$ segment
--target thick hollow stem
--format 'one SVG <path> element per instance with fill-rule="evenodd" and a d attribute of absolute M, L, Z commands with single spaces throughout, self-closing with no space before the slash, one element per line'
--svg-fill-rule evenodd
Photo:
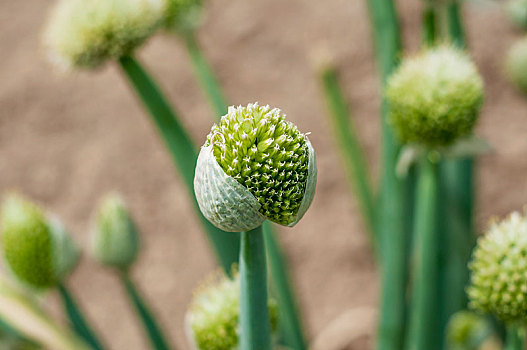
<path fill-rule="evenodd" d="M 71 323 L 73 328 L 78 335 L 86 341 L 89 346 L 93 349 L 98 350 L 103 350 L 104 348 L 101 342 L 96 335 L 88 323 L 67 287 L 63 284 L 59 284 L 58 288 L 63 304 L 65 311 Z"/>
<path fill-rule="evenodd" d="M 430 350 L 439 349 L 436 329 L 438 325 L 438 300 L 439 278 L 438 274 L 439 244 L 437 225 L 438 199 L 438 165 L 427 159 L 423 159 L 420 163 L 418 169 L 418 180 L 415 206 L 414 225 L 413 276 L 413 283 L 411 297 L 411 305 L 407 345 L 406 350 L 420 350 L 425 349 Z"/>
<path fill-rule="evenodd" d="M 202 223 L 215 250 L 216 255 L 220 261 L 226 273 L 231 274 L 231 265 L 237 261 L 239 249 L 239 234 L 226 234 L 212 225 L 202 214 L 198 207 L 193 189 L 194 174 L 197 157 L 196 149 L 190 137 L 168 103 L 155 82 L 135 59 L 129 55 L 119 59 L 120 66 L 140 99 L 147 110 L 164 141 L 184 182 L 187 190 L 193 201 L 194 207 Z"/>
<path fill-rule="evenodd" d="M 214 73 L 206 59 L 202 53 L 198 43 L 197 43 L 193 32 L 184 33 L 184 38 L 188 54 L 192 63 L 193 68 L 199 82 L 206 96 L 218 117 L 227 113 L 227 105 L 226 100 L 214 74 Z"/>
<path fill-rule="evenodd" d="M 504 350 L 523 350 L 525 341 L 525 332 L 524 328 L 520 325 L 516 324 L 508 324 L 506 328 L 506 336 Z"/>
<path fill-rule="evenodd" d="M 264 238 L 261 225 L 259 227 L 250 231 L 241 233 L 241 245 L 239 263 L 240 287 L 240 350 L 271 350 L 271 337 L 267 290 L 267 283 L 266 260 Z"/>
<path fill-rule="evenodd" d="M 141 296 L 127 272 L 124 272 L 121 277 L 124 286 L 128 296 L 133 305 L 138 317 L 141 321 L 145 331 L 150 340 L 151 348 L 155 350 L 167 350 L 171 348 L 168 343 L 159 325 L 158 325 L 154 316 Z"/>
<path fill-rule="evenodd" d="M 369 172 L 367 168 L 363 151 L 353 123 L 350 119 L 348 103 L 347 104 L 338 81 L 337 75 L 333 67 L 326 67 L 321 73 L 320 77 L 322 84 L 334 131 L 348 174 L 349 179 L 357 198 L 364 222 L 369 232 L 373 248 L 377 252 L 378 244 L 375 232 L 375 212 L 374 197 L 370 180 Z"/>

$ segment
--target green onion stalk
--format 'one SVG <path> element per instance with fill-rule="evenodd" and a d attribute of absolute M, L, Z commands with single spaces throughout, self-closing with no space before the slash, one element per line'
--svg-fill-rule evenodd
<path fill-rule="evenodd" d="M 34 291 L 47 291 L 56 288 L 59 292 L 66 312 L 69 318 L 72 328 L 95 350 L 101 350 L 105 348 L 77 304 L 66 283 L 67 276 L 75 269 L 79 255 L 79 250 L 70 236 L 57 218 L 45 215 L 41 209 L 18 195 L 13 194 L 6 197 L 3 203 L 1 211 L 1 230 L 2 255 L 8 269 L 18 281 L 28 288 Z"/>
<path fill-rule="evenodd" d="M 242 232 L 242 245 L 239 262 L 240 294 L 240 350 L 267 350 L 271 349 L 270 323 L 267 305 L 267 269 L 264 237 L 261 226 L 266 219 L 285 226 L 293 227 L 303 216 L 313 200 L 316 181 L 316 162 L 314 150 L 306 135 L 300 133 L 295 125 L 287 121 L 280 109 L 255 104 L 244 107 L 230 107 L 227 114 L 213 126 L 205 144 L 201 149 L 196 168 L 194 187 L 200 208 L 206 218 L 216 226 L 227 232 Z"/>
<path fill-rule="evenodd" d="M 92 254 L 99 263 L 114 270 L 119 277 L 133 308 L 141 322 L 153 350 L 167 350 L 173 348 L 169 343 L 161 328 L 158 324 L 154 315 L 139 291 L 130 275 L 130 271 L 138 256 L 140 248 L 139 233 L 125 204 L 118 194 L 108 194 L 101 202 L 97 211 L 95 221 L 95 227 L 92 237 Z"/>

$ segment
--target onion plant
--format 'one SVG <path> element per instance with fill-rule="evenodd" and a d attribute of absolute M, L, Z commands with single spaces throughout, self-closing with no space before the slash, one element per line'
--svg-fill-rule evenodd
<path fill-rule="evenodd" d="M 303 216 L 313 199 L 316 182 L 316 166 L 315 153 L 306 135 L 300 133 L 295 125 L 286 121 L 280 109 L 260 106 L 256 103 L 243 107 L 230 107 L 227 115 L 223 116 L 219 123 L 213 126 L 205 144 L 201 149 L 196 168 L 194 187 L 201 211 L 217 227 L 230 232 L 242 232 L 239 263 L 240 285 L 240 350 L 267 350 L 271 348 L 270 325 L 267 304 L 267 269 L 262 224 L 267 219 L 285 226 L 294 226 Z"/>
<path fill-rule="evenodd" d="M 44 291 L 55 289 L 60 293 L 66 311 L 74 329 L 93 349 L 99 350 L 104 348 L 100 340 L 94 332 L 79 308 L 67 286 L 66 279 L 75 267 L 79 256 L 79 250 L 68 233 L 57 218 L 45 215 L 38 207 L 17 195 L 10 195 L 4 200 L 0 215 L 1 252 L 7 268 L 17 280 L 30 289 L 37 291 Z"/>
<path fill-rule="evenodd" d="M 172 349 L 150 309 L 141 296 L 130 275 L 130 270 L 137 258 L 140 246 L 138 231 L 122 199 L 117 194 L 109 194 L 102 201 L 96 215 L 96 222 L 92 242 L 92 252 L 95 259 L 103 265 L 113 269 L 117 273 L 130 300 L 149 338 L 152 349 L 157 350 L 165 350 Z"/>
<path fill-rule="evenodd" d="M 523 350 L 525 341 L 525 325 L 527 310 L 527 301 L 525 296 L 527 289 L 527 281 L 525 271 L 527 264 L 527 217 L 515 211 L 508 218 L 492 224 L 485 235 L 478 239 L 477 245 L 474 250 L 472 260 L 469 266 L 472 274 L 467 292 L 470 300 L 469 306 L 478 311 L 494 315 L 504 322 L 506 326 L 506 333 L 505 350 Z"/>

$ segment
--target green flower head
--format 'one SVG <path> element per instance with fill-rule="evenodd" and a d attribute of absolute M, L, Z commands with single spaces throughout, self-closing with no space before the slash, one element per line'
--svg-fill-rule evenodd
<path fill-rule="evenodd" d="M 293 226 L 300 220 L 310 205 L 314 195 L 317 175 L 315 153 L 306 135 L 300 133 L 295 125 L 285 120 L 285 116 L 278 108 L 262 107 L 256 103 L 243 107 L 230 107 L 228 112 L 219 123 L 213 126 L 205 144 L 201 149 L 198 159 L 194 184 L 196 195 L 201 211 L 216 226 L 226 231 L 235 232 L 247 231 L 261 225 L 265 218 L 282 225 Z"/>
<path fill-rule="evenodd" d="M 2 255 L 7 267 L 18 279 L 26 284 L 39 289 L 51 287 L 63 280 L 76 265 L 79 254 L 79 250 L 58 220 L 47 218 L 39 208 L 16 195 L 10 195 L 5 199 L 1 209 L 0 218 L 0 226 L 1 234 L 0 238 Z"/>
<path fill-rule="evenodd" d="M 431 147 L 445 146 L 450 144 L 459 138 L 471 134 L 478 117 L 483 98 L 483 85 L 482 80 L 475 66 L 468 56 L 462 51 L 450 46 L 441 46 L 425 50 L 417 56 L 405 59 L 400 66 L 388 80 L 386 94 L 390 107 L 390 121 L 402 143 L 416 143 Z"/>
<path fill-rule="evenodd" d="M 44 43 L 51 61 L 64 68 L 94 68 L 99 66 L 109 59 L 117 59 L 132 52 L 157 30 L 163 20 L 163 14 L 164 0 L 59 0 L 52 12 L 44 33 Z"/>
<path fill-rule="evenodd" d="M 139 250 L 139 234 L 124 203 L 119 196 L 112 194 L 104 198 L 98 210 L 96 218 L 96 226 L 92 243 L 92 250 L 95 258 L 102 264 L 121 269 L 126 269 L 134 263 L 137 257 Z"/>
<path fill-rule="evenodd" d="M 223 274 L 219 274 L 215 275 L 196 291 L 186 316 L 186 325 L 187 337 L 195 350 L 234 350 L 238 349 L 239 330 L 239 288 L 240 282 L 237 275 L 232 279 Z M 271 328 L 275 332 L 277 328 L 278 318 L 277 303 L 271 298 L 268 303 L 270 316 Z"/>
<path fill-rule="evenodd" d="M 514 44 L 509 51 L 507 57 L 506 66 L 507 74 L 509 78 L 518 89 L 522 92 L 527 94 L 527 37 L 522 38 Z"/>
<path fill-rule="evenodd" d="M 486 235 L 479 238 L 469 266 L 472 273 L 470 284 L 467 290 L 470 301 L 470 307 L 479 311 L 493 314 L 504 321 L 527 322 L 527 218 L 515 211 L 506 219 L 492 225 Z"/>
<path fill-rule="evenodd" d="M 168 31 L 184 32 L 195 29 L 200 23 L 200 12 L 202 5 L 202 0 L 165 0 L 165 21 L 164 26 Z"/>
<path fill-rule="evenodd" d="M 517 27 L 521 29 L 527 30 L 527 0 L 508 0 L 505 4 L 505 10 L 507 15 L 512 23 Z"/>

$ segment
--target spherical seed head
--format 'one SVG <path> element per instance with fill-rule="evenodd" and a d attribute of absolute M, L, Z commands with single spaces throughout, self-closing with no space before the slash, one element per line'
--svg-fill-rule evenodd
<path fill-rule="evenodd" d="M 56 220 L 47 218 L 39 208 L 16 195 L 11 195 L 4 200 L 0 215 L 0 222 L 1 240 L 3 258 L 8 268 L 18 279 L 26 284 L 39 289 L 51 287 L 62 280 L 76 265 L 79 253 L 77 248 L 60 223 Z"/>
<path fill-rule="evenodd" d="M 527 29 L 527 0 L 508 0 L 505 5 L 505 10 L 507 15 L 512 23 L 517 27 L 521 29 Z"/>
<path fill-rule="evenodd" d="M 386 93 L 390 108 L 390 121 L 402 143 L 416 143 L 431 147 L 448 145 L 457 139 L 471 133 L 477 120 L 483 98 L 483 85 L 482 80 L 475 66 L 467 55 L 462 51 L 450 46 L 441 46 L 428 49 L 414 57 L 405 59 L 395 73 L 389 78 Z"/>
<path fill-rule="evenodd" d="M 166 0 L 165 11 L 165 21 L 164 25 L 166 29 L 173 31 L 186 32 L 184 31 L 193 30 L 200 22 L 200 12 L 202 5 L 202 0 Z"/>
<path fill-rule="evenodd" d="M 98 210 L 96 218 L 96 226 L 92 241 L 94 257 L 102 264 L 121 269 L 125 269 L 131 266 L 136 260 L 139 250 L 139 234 L 124 203 L 119 196 L 112 194 L 104 198 Z"/>
<path fill-rule="evenodd" d="M 217 274 L 207 281 L 196 291 L 186 316 L 187 336 L 195 349 L 204 350 L 233 350 L 238 349 L 239 331 L 239 299 L 240 295 L 239 288 L 240 282 L 237 275 L 232 279 L 222 274 Z M 271 327 L 272 331 L 276 331 L 278 320 L 277 303 L 271 298 L 268 303 L 269 307 Z"/>
<path fill-rule="evenodd" d="M 479 238 L 469 266 L 472 273 L 470 284 L 467 290 L 470 301 L 470 307 L 479 311 L 493 314 L 504 321 L 527 322 L 527 218 L 515 211 L 506 219 L 492 225 L 486 235 Z"/>
<path fill-rule="evenodd" d="M 509 51 L 507 57 L 506 66 L 507 74 L 509 78 L 518 89 L 522 92 L 527 94 L 527 36 L 514 44 Z"/>
<path fill-rule="evenodd" d="M 51 61 L 63 68 L 94 68 L 99 66 L 109 59 L 117 59 L 132 52 L 157 30 L 163 19 L 163 12 L 164 0 L 59 0 L 52 12 L 44 32 L 44 43 Z"/>
<path fill-rule="evenodd" d="M 200 153 L 196 170 L 195 187 L 197 198 L 203 213 L 213 224 L 227 231 L 246 231 L 258 226 L 266 219 L 282 225 L 292 226 L 300 220 L 312 201 L 316 180 L 316 162 L 313 149 L 307 137 L 298 131 L 295 125 L 285 120 L 285 116 L 278 108 L 262 107 L 256 103 L 243 107 L 230 107 L 227 115 L 223 116 L 220 122 L 213 126 L 205 144 Z"/>

